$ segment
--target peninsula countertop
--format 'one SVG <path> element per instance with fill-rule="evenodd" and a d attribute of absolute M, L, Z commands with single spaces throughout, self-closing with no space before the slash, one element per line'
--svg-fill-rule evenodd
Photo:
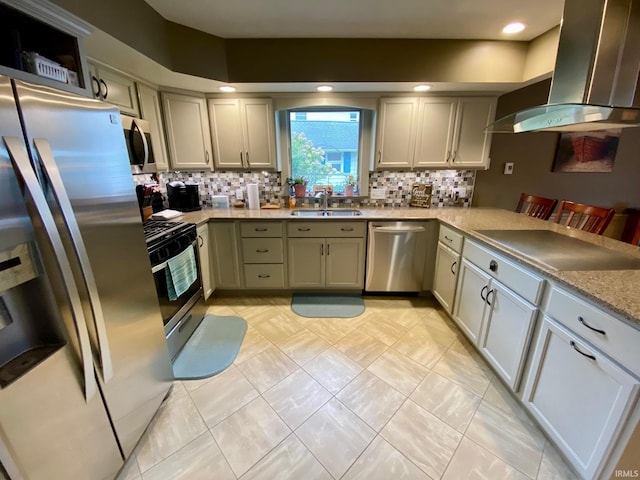
<path fill-rule="evenodd" d="M 537 219 L 506 210 L 482 208 L 406 208 L 359 208 L 363 215 L 354 217 L 299 217 L 291 215 L 290 209 L 259 210 L 237 209 L 204 209 L 200 211 L 187 213 L 175 219 L 198 224 L 218 220 L 242 220 L 265 221 L 285 220 L 292 221 L 363 221 L 368 220 L 379 221 L 416 220 L 433 219 L 456 229 L 465 235 L 491 247 L 511 259 L 584 296 L 596 304 L 608 309 L 636 328 L 640 328 L 640 269 L 618 270 L 558 270 L 495 241 L 479 232 L 486 230 L 549 230 L 640 259 L 640 247 L 635 246 L 606 237 L 588 233 L 573 229 L 547 221 Z"/>

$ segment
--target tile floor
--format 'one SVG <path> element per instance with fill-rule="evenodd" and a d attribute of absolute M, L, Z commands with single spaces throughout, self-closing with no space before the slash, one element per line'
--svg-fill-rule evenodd
<path fill-rule="evenodd" d="M 397 480 L 516 479 L 561 480 L 576 478 L 550 443 L 511 396 L 432 298 L 365 298 L 366 313 L 351 319 L 312 319 L 296 316 L 290 309 L 290 297 L 225 297 L 212 300 L 208 313 L 241 316 L 250 324 L 236 362 L 223 373 L 209 379 L 178 382 L 121 474 L 118 480 L 335 479 Z"/>

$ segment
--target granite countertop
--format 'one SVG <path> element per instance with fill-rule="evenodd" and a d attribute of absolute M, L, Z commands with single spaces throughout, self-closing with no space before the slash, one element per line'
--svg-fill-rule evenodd
<path fill-rule="evenodd" d="M 351 217 L 293 217 L 289 209 L 265 210 L 229 209 L 206 209 L 196 212 L 191 212 L 175 219 L 200 224 L 214 219 L 238 220 L 341 221 L 384 220 L 412 220 L 435 219 L 462 232 L 467 236 L 491 247 L 513 260 L 583 295 L 595 303 L 606 308 L 637 328 L 640 328 L 640 270 L 608 270 L 586 271 L 557 270 L 549 266 L 495 241 L 478 232 L 484 230 L 550 230 L 640 259 L 640 248 L 623 242 L 573 229 L 547 221 L 537 219 L 506 210 L 481 208 L 410 208 L 359 208 L 363 216 Z"/>

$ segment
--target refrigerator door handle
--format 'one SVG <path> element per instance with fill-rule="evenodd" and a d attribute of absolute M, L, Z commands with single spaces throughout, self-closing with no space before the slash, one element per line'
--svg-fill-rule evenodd
<path fill-rule="evenodd" d="M 113 369 L 102 308 L 93 271 L 90 264 L 89 257 L 76 220 L 69 198 L 58 169 L 49 142 L 45 139 L 34 139 L 33 141 L 54 195 L 72 241 L 76 256 L 81 268 L 83 280 L 87 289 L 99 351 L 103 380 L 106 384 L 113 376 Z"/>
<path fill-rule="evenodd" d="M 69 260 L 64 249 L 61 237 L 56 228 L 55 221 L 28 157 L 23 149 L 22 141 L 17 137 L 2 137 L 6 146 L 14 169 L 20 181 L 26 188 L 47 236 L 53 249 L 59 269 L 65 284 L 65 289 L 70 307 L 76 332 L 69 332 L 70 335 L 75 335 L 78 341 L 83 370 L 84 382 L 84 394 L 87 402 L 97 393 L 97 386 L 93 367 L 91 347 L 80 298 Z"/>
<path fill-rule="evenodd" d="M 132 130 L 137 129 L 141 137 L 144 153 L 144 158 L 142 164 L 142 172 L 146 168 L 148 163 L 149 157 L 149 149 L 144 130 L 142 128 L 136 120 L 135 118 L 132 123 Z"/>

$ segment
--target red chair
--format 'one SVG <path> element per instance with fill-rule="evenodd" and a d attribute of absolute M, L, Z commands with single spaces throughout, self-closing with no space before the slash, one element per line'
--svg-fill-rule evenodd
<path fill-rule="evenodd" d="M 604 232 L 615 214 L 615 210 L 567 201 L 562 201 L 557 211 L 554 222 L 582 230 L 600 235 Z"/>
<path fill-rule="evenodd" d="M 545 220 L 549 219 L 557 203 L 557 200 L 522 193 L 521 195 L 515 211 L 526 215 Z"/>

